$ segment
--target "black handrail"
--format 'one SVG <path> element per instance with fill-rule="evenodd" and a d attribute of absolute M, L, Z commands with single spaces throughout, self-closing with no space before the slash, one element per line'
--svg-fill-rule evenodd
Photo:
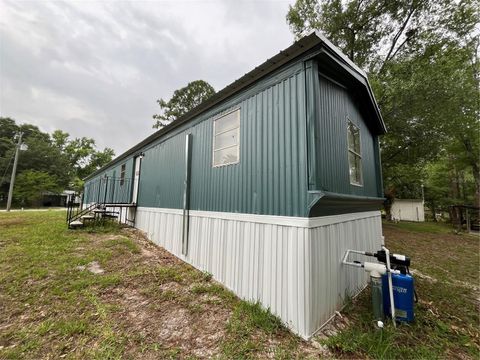
<path fill-rule="evenodd" d="M 94 210 L 99 209 L 105 210 L 108 208 L 121 208 L 118 214 L 118 220 L 122 219 L 122 207 L 136 206 L 132 202 L 132 197 L 133 179 L 127 178 L 105 176 L 87 183 L 82 194 L 80 203 L 77 203 L 78 194 L 70 194 L 67 200 L 67 223 L 70 228 L 72 221 L 81 219 L 82 216 L 86 215 Z M 134 219 L 127 219 L 127 215 L 125 215 L 125 223 L 133 223 Z"/>
<path fill-rule="evenodd" d="M 85 215 L 98 207 L 98 204 L 94 203 L 83 209 L 82 210 L 82 206 L 77 206 L 79 205 L 75 203 L 75 199 L 76 195 L 74 194 L 69 200 L 67 203 L 67 223 L 70 227 L 70 224 L 74 221 L 79 219 L 84 215 Z"/>
<path fill-rule="evenodd" d="M 87 203 L 110 204 L 130 204 L 132 201 L 132 192 L 133 180 L 130 178 L 123 178 L 107 176 L 96 179 L 86 184 L 85 189 L 84 202 Z"/>

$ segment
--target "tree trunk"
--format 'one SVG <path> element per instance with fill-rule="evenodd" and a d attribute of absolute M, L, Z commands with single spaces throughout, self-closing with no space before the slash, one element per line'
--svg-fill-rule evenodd
<path fill-rule="evenodd" d="M 480 169 L 477 155 L 474 151 L 470 139 L 464 137 L 463 142 L 466 150 L 470 165 L 472 168 L 475 185 L 474 206 L 479 206 L 480 200 Z"/>

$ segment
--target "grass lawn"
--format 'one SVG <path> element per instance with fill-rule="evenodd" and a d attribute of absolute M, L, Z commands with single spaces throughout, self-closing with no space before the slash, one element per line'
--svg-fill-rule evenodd
<path fill-rule="evenodd" d="M 479 358 L 479 239 L 473 236 L 455 235 L 445 228 L 426 228 L 421 224 L 384 224 L 387 245 L 394 251 L 412 256 L 420 301 L 416 306 L 416 323 L 400 326 L 396 332 L 390 325 L 382 332 L 375 330 L 372 325 L 368 290 L 352 301 L 327 329 L 310 341 L 303 341 L 284 328 L 278 319 L 257 305 L 242 301 L 210 278 L 210 274 L 200 272 L 144 239 L 137 231 L 110 226 L 75 231 L 67 230 L 63 212 L 0 212 L 0 358 L 96 358 L 100 359 L 133 358 L 284 358 L 326 357 L 335 358 Z"/>
<path fill-rule="evenodd" d="M 282 358 L 301 357 L 320 352 L 310 344 L 302 341 L 284 328 L 278 319 L 257 305 L 241 301 L 230 292 L 211 279 L 211 275 L 200 272 L 147 241 L 136 231 L 110 226 L 93 228 L 89 230 L 66 230 L 65 212 L 28 212 L 0 213 L 0 359 L 79 358 L 113 359 L 120 358 L 202 358 L 215 356 L 220 358 L 273 357 Z"/>
<path fill-rule="evenodd" d="M 381 332 L 372 327 L 369 292 L 365 291 L 343 311 L 349 323 L 340 330 L 337 335 L 329 338 L 325 341 L 337 357 L 401 358 L 406 359 L 422 358 L 475 359 L 480 358 L 480 337 L 479 316 L 480 294 L 479 290 L 480 272 L 480 244 L 478 235 L 455 235 L 451 226 L 441 224 L 404 222 L 396 224 L 384 222 L 383 229 L 387 247 L 393 252 L 408 255 L 413 259 L 411 269 L 415 277 L 415 284 L 419 299 L 415 309 L 416 322 L 408 325 L 400 325 L 395 331 L 391 325 Z"/>

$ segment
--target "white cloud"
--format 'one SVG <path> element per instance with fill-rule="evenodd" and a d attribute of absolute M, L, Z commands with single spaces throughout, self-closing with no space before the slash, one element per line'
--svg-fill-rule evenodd
<path fill-rule="evenodd" d="M 151 115 L 157 112 L 156 98 L 170 98 L 174 90 L 195 79 L 204 79 L 219 90 L 289 45 L 294 40 L 284 19 L 289 5 L 286 1 L 255 2 L 251 1 L 169 1 L 147 2 L 4 2 L 0 2 L 0 116 L 9 116 L 20 122 L 32 122 L 47 132 L 59 128 L 75 136 L 92 136 L 100 147 L 111 146 L 119 154 L 153 132 Z"/>

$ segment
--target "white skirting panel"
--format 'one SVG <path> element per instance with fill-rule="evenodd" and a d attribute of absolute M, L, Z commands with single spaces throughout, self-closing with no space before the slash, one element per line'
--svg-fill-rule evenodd
<path fill-rule="evenodd" d="M 310 229 L 311 279 L 311 298 L 309 334 L 313 333 L 329 320 L 336 310 L 340 309 L 344 303 L 346 297 L 356 295 L 367 283 L 368 277 L 364 270 L 343 265 L 342 260 L 346 250 L 351 249 L 369 251 L 375 251 L 381 248 L 382 239 L 381 216 L 379 212 L 377 216 L 370 216 L 335 224 L 316 227 Z M 358 260 L 375 262 L 375 258 L 368 258 L 357 256 Z M 355 255 L 350 258 L 355 259 Z"/>
<path fill-rule="evenodd" d="M 352 295 L 366 284 L 367 277 L 358 269 L 347 269 L 341 266 L 341 259 L 346 249 L 374 250 L 380 246 L 381 238 L 380 212 L 373 212 L 324 217 L 314 219 L 278 217 L 246 214 L 234 214 L 190 211 L 190 224 L 187 256 L 182 256 L 182 211 L 177 209 L 164 209 L 138 207 L 136 217 L 136 227 L 146 232 L 151 240 L 197 268 L 212 273 L 215 279 L 223 284 L 243 299 L 260 302 L 283 320 L 285 324 L 302 337 L 308 338 L 341 306 L 346 293 Z"/>

